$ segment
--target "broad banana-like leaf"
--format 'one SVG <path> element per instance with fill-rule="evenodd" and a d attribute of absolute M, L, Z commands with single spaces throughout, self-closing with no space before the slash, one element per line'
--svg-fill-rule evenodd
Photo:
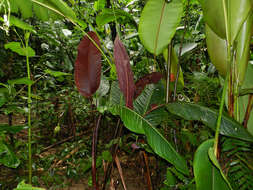
<path fill-rule="evenodd" d="M 171 82 L 175 82 L 177 72 L 178 58 L 174 48 L 172 48 L 171 59 L 171 71 L 170 80 Z M 178 80 L 179 84 L 183 87 L 184 86 L 184 82 L 183 73 L 181 67 L 180 68 L 179 78 Z M 168 49 L 166 49 L 163 51 L 163 55 L 166 62 L 167 62 L 168 58 Z"/>
<path fill-rule="evenodd" d="M 171 103 L 167 105 L 167 108 L 170 112 L 187 120 L 197 120 L 202 122 L 213 130 L 215 131 L 216 129 L 216 124 L 218 116 L 218 111 L 215 111 L 209 108 L 201 106 L 196 104 L 188 103 Z M 220 134 L 227 136 L 236 138 L 247 141 L 253 142 L 253 136 L 239 123 L 230 117 L 226 115 L 223 115 L 222 117 L 220 130 Z"/>
<path fill-rule="evenodd" d="M 117 105 L 110 108 L 110 110 L 115 114 L 120 116 L 125 126 L 130 130 L 136 133 L 145 135 L 149 144 L 155 153 L 175 166 L 177 170 L 178 170 L 186 175 L 189 175 L 189 173 L 186 162 L 175 150 L 173 147 L 158 130 L 151 125 L 148 121 L 136 112 L 126 107 L 118 106 Z"/>
<path fill-rule="evenodd" d="M 125 103 L 123 95 L 121 91 L 120 90 L 119 85 L 117 81 L 113 81 L 111 85 L 110 93 L 109 98 L 109 103 L 108 101 L 109 106 L 120 105 L 122 106 L 126 104 Z"/>
<path fill-rule="evenodd" d="M 195 153 L 193 164 L 193 167 L 196 185 L 196 190 L 219 190 L 217 189 L 224 190 L 230 190 L 229 186 L 224 179 L 221 174 L 218 168 L 213 164 L 209 158 L 208 153 L 209 148 L 213 146 L 214 140 L 212 139 L 204 142 L 200 145 Z"/>
<path fill-rule="evenodd" d="M 150 52 L 156 55 L 158 55 L 167 47 L 175 33 L 176 29 L 180 22 L 183 12 L 183 5 L 181 0 L 175 0 L 167 2 L 166 0 L 149 0 L 146 4 L 142 12 L 139 24 L 139 28 L 138 30 L 140 39 L 145 48 Z"/>
<path fill-rule="evenodd" d="M 226 48 L 227 50 L 226 40 L 225 40 L 221 38 L 214 32 L 212 30 L 207 24 L 206 26 L 206 41 L 208 53 L 212 62 L 212 63 L 216 68 L 221 76 L 225 77 L 226 75 L 227 69 L 227 65 L 226 61 L 227 57 L 227 53 Z"/>
<path fill-rule="evenodd" d="M 82 40 L 79 45 L 78 48 L 78 53 L 77 58 L 75 64 L 75 83 L 79 92 L 84 96 L 89 97 L 96 92 L 97 89 L 99 88 L 101 75 L 101 54 L 99 50 L 98 49 L 88 37 L 86 34 Z M 95 32 L 88 32 L 89 37 L 98 45 L 96 46 L 100 46 L 100 45 L 99 39 Z"/>
<path fill-rule="evenodd" d="M 123 44 L 120 40 L 118 36 L 117 36 L 114 43 L 114 56 L 117 73 L 117 75 L 119 82 L 119 86 L 124 96 L 126 104 L 127 107 L 132 108 L 133 108 L 133 101 L 135 89 L 134 78 L 132 70 L 131 71 L 130 61 L 129 57 L 125 48 Z"/>
<path fill-rule="evenodd" d="M 154 126 L 156 126 L 160 124 L 160 123 L 168 118 L 168 113 L 165 109 L 165 107 L 163 107 L 157 108 L 157 107 L 165 102 L 165 94 L 164 89 L 160 88 L 162 84 L 149 84 L 151 85 L 147 85 L 141 94 L 134 102 L 134 109 L 137 113 L 141 115 L 150 123 Z"/>
<path fill-rule="evenodd" d="M 144 76 L 139 79 L 138 80 L 135 84 L 136 88 L 134 98 L 135 99 L 140 95 L 146 86 L 146 85 L 151 84 L 155 84 L 159 82 L 162 78 L 163 77 L 161 73 L 159 72 L 153 72 Z"/>
<path fill-rule="evenodd" d="M 235 40 L 236 43 L 235 48 L 236 54 L 235 59 L 236 71 L 236 78 L 237 76 L 236 82 L 237 80 L 240 86 L 243 82 L 245 77 L 245 74 L 249 59 L 250 51 L 251 29 L 253 25 L 253 11 L 252 13 L 243 24 Z M 226 61 L 227 55 L 226 47 L 227 49 L 226 41 L 221 38 L 212 31 L 208 25 L 206 25 L 206 40 L 208 52 L 210 56 L 212 62 L 215 66 L 219 72 L 220 75 L 225 76 L 227 71 L 227 65 Z"/>
<path fill-rule="evenodd" d="M 241 28 L 241 27 L 246 19 L 252 11 L 253 7 L 253 1 L 251 0 L 228 0 L 230 1 L 226 1 L 226 3 L 228 14 L 228 21 L 230 28 L 229 28 L 231 40 L 231 43 L 233 43 L 237 36 Z M 224 39 L 226 39 L 225 21 L 224 17 L 223 0 L 200 0 L 201 5 L 203 10 L 204 18 L 209 27 L 220 37 Z"/>

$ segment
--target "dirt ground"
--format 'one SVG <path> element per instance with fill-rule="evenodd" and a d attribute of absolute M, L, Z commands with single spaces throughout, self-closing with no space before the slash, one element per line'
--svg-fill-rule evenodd
<path fill-rule="evenodd" d="M 119 152 L 118 156 L 120 161 L 120 164 L 122 168 L 122 171 L 127 190 L 143 190 L 148 189 L 147 185 L 146 170 L 144 161 L 143 156 L 140 151 L 130 156 L 123 152 Z M 91 177 L 90 171 L 85 178 L 82 178 L 77 181 L 66 181 L 66 184 L 68 184 L 68 187 L 62 188 L 58 188 L 52 187 L 47 190 L 93 190 L 88 184 L 88 179 L 90 175 Z M 27 171 L 23 171 L 22 169 L 11 169 L 7 168 L 0 164 L 0 183 L 2 179 L 4 181 L 8 180 L 12 181 L 11 178 L 20 175 L 26 175 Z M 106 190 L 124 190 L 119 172 L 115 164 L 114 164 L 111 177 L 111 184 L 112 185 L 108 184 Z M 153 156 L 149 156 L 150 175 L 152 179 L 152 181 L 156 182 L 157 176 L 160 175 L 156 173 L 156 160 Z M 15 125 L 24 123 L 25 119 L 22 117 L 14 115 L 13 118 L 13 124 Z M 45 154 L 54 154 L 55 152 L 60 150 L 60 147 L 56 147 L 48 150 Z M 0 115 L 0 123 L 8 123 L 8 117 L 4 116 L 5 115 Z M 27 140 L 26 139 L 27 132 L 25 131 L 18 135 L 24 136 L 23 140 Z M 103 176 L 99 173 L 99 183 L 101 184 Z M 43 171 L 41 175 L 46 172 L 48 171 Z M 1 185 L 0 189 L 1 190 Z"/>

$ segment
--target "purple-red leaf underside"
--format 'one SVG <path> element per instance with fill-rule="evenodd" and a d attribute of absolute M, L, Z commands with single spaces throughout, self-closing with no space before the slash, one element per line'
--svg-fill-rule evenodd
<path fill-rule="evenodd" d="M 124 96 L 126 104 L 126 106 L 132 109 L 133 107 L 133 101 L 135 89 L 134 78 L 133 72 L 132 72 L 130 64 L 130 60 L 127 52 L 123 44 L 120 40 L 118 36 L 117 36 L 114 42 L 114 56 L 117 73 L 118 78 L 119 82 L 119 86 Z"/>
<path fill-rule="evenodd" d="M 100 83 L 101 73 L 101 53 L 88 37 L 89 36 L 85 35 L 80 43 L 78 47 L 78 53 L 77 58 L 75 64 L 75 83 L 79 92 L 85 97 L 89 97 L 94 94 L 99 87 Z M 95 32 L 91 32 L 93 31 L 87 33 L 100 48 L 100 44 L 99 39 Z"/>
<path fill-rule="evenodd" d="M 154 84 L 158 83 L 163 76 L 160 72 L 155 72 L 148 74 L 140 78 L 135 84 L 136 90 L 135 89 L 134 99 L 135 99 L 141 94 L 144 89 L 146 85 L 155 83 Z"/>

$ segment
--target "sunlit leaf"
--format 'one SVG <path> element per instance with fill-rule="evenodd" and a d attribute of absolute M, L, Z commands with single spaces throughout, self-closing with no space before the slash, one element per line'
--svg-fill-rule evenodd
<path fill-rule="evenodd" d="M 21 43 L 19 42 L 10 42 L 4 45 L 5 49 L 9 49 L 16 53 L 17 53 L 22 56 L 26 56 L 26 50 L 27 52 L 27 56 L 30 57 L 34 57 L 35 55 L 35 51 L 30 47 L 24 48 L 26 47 L 21 47 Z"/>
<path fill-rule="evenodd" d="M 228 20 L 230 28 L 229 28 L 231 39 L 231 44 L 235 40 L 244 22 L 251 12 L 252 12 L 253 4 L 252 0 L 229 0 L 231 1 L 226 1 L 226 3 L 228 14 Z M 204 17 L 209 27 L 221 38 L 226 39 L 225 21 L 224 16 L 223 1 L 221 0 L 200 0 L 200 2 L 202 6 Z"/>
<path fill-rule="evenodd" d="M 138 32 L 139 32 L 140 39 L 145 48 L 150 52 L 156 55 L 158 55 L 167 47 L 175 33 L 176 29 L 180 22 L 183 11 L 183 5 L 181 0 L 175 0 L 168 2 L 164 0 L 149 0 L 146 4 L 141 14 L 141 18 L 140 19 Z"/>

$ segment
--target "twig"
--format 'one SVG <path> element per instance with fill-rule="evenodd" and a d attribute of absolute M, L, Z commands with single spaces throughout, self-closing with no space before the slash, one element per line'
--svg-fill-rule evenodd
<path fill-rule="evenodd" d="M 247 130 L 247 126 L 251 111 L 252 111 L 253 105 L 253 94 L 250 94 L 249 96 L 248 103 L 244 119 L 243 124 L 243 125 Z"/>
<path fill-rule="evenodd" d="M 153 188 L 152 187 L 152 183 L 150 173 L 149 166 L 149 162 L 147 154 L 146 155 L 145 151 L 141 152 L 143 153 L 143 156 L 146 168 L 146 176 L 147 180 L 148 190 L 152 190 Z"/>
<path fill-rule="evenodd" d="M 40 153 L 42 153 L 54 147 L 64 143 L 70 140 L 71 140 L 76 137 L 80 137 L 89 133 L 91 131 L 86 131 L 84 132 L 79 134 L 75 136 L 74 135 L 60 141 L 47 147 L 43 149 Z"/>
<path fill-rule="evenodd" d="M 126 185 L 125 183 L 123 174 L 119 159 L 117 155 L 115 155 L 115 161 L 120 175 L 121 179 L 124 189 L 125 190 L 127 190 Z"/>
<path fill-rule="evenodd" d="M 110 176 L 112 168 L 112 162 L 110 162 L 107 166 L 106 168 L 104 177 L 102 186 L 102 190 L 105 190 L 108 179 Z M 115 139 L 121 135 L 122 130 L 122 126 L 120 126 L 120 119 L 118 119 L 117 125 L 114 135 L 113 139 Z M 111 152 L 113 159 L 115 156 L 118 148 L 118 144 L 114 145 L 111 148 Z"/>

